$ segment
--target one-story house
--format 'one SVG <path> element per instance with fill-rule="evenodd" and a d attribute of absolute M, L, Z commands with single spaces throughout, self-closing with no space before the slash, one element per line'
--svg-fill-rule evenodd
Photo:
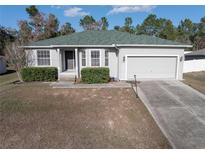
<path fill-rule="evenodd" d="M 191 45 L 184 44 L 155 37 L 144 35 L 136 35 L 128 33 L 113 30 L 109 31 L 91 31 L 79 32 L 68 35 L 53 38 L 34 42 L 24 47 L 29 56 L 29 65 L 37 67 L 48 66 L 53 66 L 58 68 L 59 79 L 61 76 L 74 77 L 72 76 L 81 77 L 81 69 L 87 67 L 108 67 L 110 70 L 110 77 L 119 80 L 133 80 L 135 75 L 138 80 L 143 79 L 172 79 L 181 80 L 183 77 L 182 73 L 183 69 L 184 53 L 185 48 L 191 47 Z"/>

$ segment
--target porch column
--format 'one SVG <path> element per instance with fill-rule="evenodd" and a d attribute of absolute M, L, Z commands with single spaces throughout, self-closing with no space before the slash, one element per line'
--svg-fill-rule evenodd
<path fill-rule="evenodd" d="M 62 73 L 62 66 L 61 62 L 62 60 L 61 56 L 61 52 L 59 48 L 56 50 L 58 54 L 58 73 L 59 75 L 61 71 Z"/>
<path fill-rule="evenodd" d="M 75 61 L 76 71 L 75 69 L 77 78 L 79 77 L 78 70 L 79 69 L 78 62 L 78 48 L 75 48 Z"/>

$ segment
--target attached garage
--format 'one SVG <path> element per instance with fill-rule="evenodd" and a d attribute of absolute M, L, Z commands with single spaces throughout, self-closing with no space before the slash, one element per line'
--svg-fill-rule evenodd
<path fill-rule="evenodd" d="M 134 56 L 127 56 L 127 69 L 126 73 L 127 77 L 127 80 L 133 80 L 135 75 L 137 79 L 177 79 L 177 72 L 178 56 L 138 56 L 132 55 Z"/>

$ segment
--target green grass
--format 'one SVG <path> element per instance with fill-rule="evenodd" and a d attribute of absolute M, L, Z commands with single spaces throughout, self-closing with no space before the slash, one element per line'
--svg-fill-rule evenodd
<path fill-rule="evenodd" d="M 5 73 L 0 75 L 0 86 L 6 84 L 11 83 L 18 80 L 16 72 L 12 70 L 9 70 Z"/>

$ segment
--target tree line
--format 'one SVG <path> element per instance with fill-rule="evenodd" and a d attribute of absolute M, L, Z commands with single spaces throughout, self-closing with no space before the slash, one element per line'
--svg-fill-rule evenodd
<path fill-rule="evenodd" d="M 120 31 L 132 33 L 137 35 L 142 34 L 158 37 L 164 39 L 172 40 L 175 41 L 183 43 L 192 44 L 193 46 L 193 50 L 198 50 L 204 48 L 205 48 L 205 17 L 202 17 L 199 23 L 194 23 L 189 19 L 188 18 L 181 21 L 177 27 L 174 26 L 171 20 L 163 18 L 157 18 L 157 16 L 153 14 L 151 14 L 141 23 L 143 24 L 138 24 L 136 27 L 132 25 L 132 18 L 129 17 L 125 18 L 124 26 L 120 27 L 121 26 L 115 26 L 114 29 Z"/>
<path fill-rule="evenodd" d="M 193 50 L 197 50 L 200 49 L 205 48 L 205 17 L 202 17 L 199 23 L 195 23 L 188 19 L 181 20 L 178 26 L 174 26 L 171 20 L 163 18 L 158 18 L 155 14 L 150 14 L 142 23 L 137 25 L 133 25 L 133 21 L 131 17 L 125 17 L 124 25 L 120 26 L 118 25 L 114 26 L 114 30 L 118 31 L 131 33 L 137 35 L 143 34 L 157 37 L 170 40 L 177 41 L 183 43 L 188 43 L 193 45 Z M 0 26 L 0 54 L 2 54 L 6 44 L 13 41 L 18 40 L 22 44 L 27 44 L 32 41 L 36 41 L 50 38 L 58 36 L 71 34 L 77 31 L 72 27 L 71 23 L 67 22 L 60 27 L 59 26 L 59 20 L 55 15 L 50 13 L 46 14 L 41 12 L 34 6 L 30 6 L 25 10 L 29 16 L 28 20 L 22 20 L 18 21 L 19 31 Z M 88 15 L 79 20 L 79 24 L 83 29 L 84 31 L 91 30 L 108 30 L 109 24 L 107 17 L 103 17 L 99 20 L 94 19 L 94 17 Z"/>

